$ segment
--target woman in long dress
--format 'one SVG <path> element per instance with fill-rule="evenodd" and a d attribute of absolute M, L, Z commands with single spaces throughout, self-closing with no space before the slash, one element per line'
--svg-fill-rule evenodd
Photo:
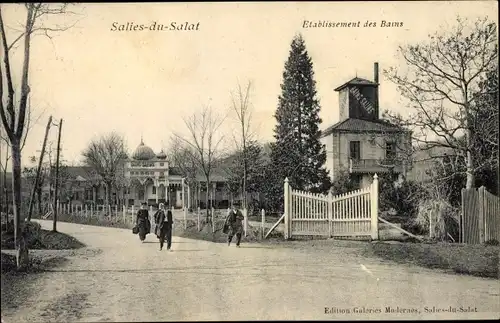
<path fill-rule="evenodd" d="M 146 239 L 146 235 L 150 233 L 151 227 L 151 225 L 149 215 L 149 210 L 148 212 L 146 203 L 142 203 L 140 208 L 137 214 L 136 220 L 136 224 L 138 228 L 139 233 L 138 231 L 139 238 L 143 243 Z"/>

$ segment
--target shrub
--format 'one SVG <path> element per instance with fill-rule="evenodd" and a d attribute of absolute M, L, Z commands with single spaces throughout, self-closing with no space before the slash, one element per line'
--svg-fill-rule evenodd
<path fill-rule="evenodd" d="M 498 240 L 494 239 L 490 240 L 489 240 L 484 243 L 486 245 L 496 246 L 500 245 L 500 242 Z"/>
<path fill-rule="evenodd" d="M 411 181 L 404 181 L 400 183 L 395 183 L 392 176 L 382 176 L 379 181 L 380 203 L 380 211 L 389 211 L 394 210 L 397 215 L 409 218 L 414 218 L 418 212 L 419 201 L 425 194 L 424 188 L 419 183 Z"/>
<path fill-rule="evenodd" d="M 418 212 L 416 216 L 412 221 L 413 223 L 409 227 L 415 230 L 417 234 L 429 234 L 430 224 L 431 220 L 433 224 L 433 235 L 436 240 L 445 241 L 450 240 L 450 235 L 453 241 L 457 241 L 459 232 L 459 220 L 460 214 L 458 209 L 453 207 L 449 202 L 443 199 L 432 199 L 419 202 Z"/>
<path fill-rule="evenodd" d="M 350 175 L 347 170 L 342 170 L 337 175 L 336 173 L 335 178 L 330 188 L 330 192 L 331 191 L 333 195 L 338 195 L 350 192 L 357 189 L 357 185 L 352 179 Z"/>

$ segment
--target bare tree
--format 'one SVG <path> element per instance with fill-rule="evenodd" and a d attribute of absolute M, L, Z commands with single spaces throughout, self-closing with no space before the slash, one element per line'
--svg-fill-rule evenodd
<path fill-rule="evenodd" d="M 11 148 L 9 140 L 4 128 L 0 126 L 0 171 L 3 177 L 2 184 L 2 193 L 0 199 L 0 210 L 3 209 L 2 205 L 7 206 L 8 202 L 7 179 L 7 170 L 9 161 L 11 156 L 8 152 Z M 20 151 L 22 152 L 27 140 L 28 134 L 33 124 L 37 124 L 43 112 L 39 115 L 36 119 L 32 117 L 31 108 L 30 104 L 28 104 L 26 114 L 26 123 L 22 138 L 21 143 Z M 5 156 L 2 158 L 3 148 L 5 146 Z M 8 217 L 8 209 L 6 212 L 6 220 Z"/>
<path fill-rule="evenodd" d="M 185 137 L 178 134 L 173 135 L 188 144 L 193 150 L 194 154 L 193 158 L 205 176 L 207 191 L 206 197 L 207 215 L 208 219 L 208 206 L 209 198 L 208 193 L 211 182 L 211 176 L 216 164 L 222 153 L 222 144 L 224 136 L 219 134 L 219 130 L 225 118 L 215 113 L 211 107 L 206 106 L 199 112 L 195 113 L 191 116 L 187 118 L 183 118 L 185 124 L 188 130 L 189 135 Z"/>
<path fill-rule="evenodd" d="M 16 252 L 17 267 L 21 268 L 26 266 L 28 262 L 28 250 L 21 234 L 21 183 L 21 147 L 26 130 L 29 102 L 30 84 L 29 79 L 31 47 L 32 36 L 41 33 L 49 37 L 52 31 L 61 31 L 70 27 L 50 27 L 44 26 L 47 17 L 66 13 L 67 4 L 55 4 L 27 3 L 20 5 L 25 7 L 26 14 L 22 29 L 13 41 L 9 41 L 2 13 L 3 4 L 0 8 L 0 26 L 1 48 L 4 66 L 0 65 L 0 116 L 11 148 L 13 180 L 12 178 L 14 213 L 14 236 Z M 13 68 L 11 61 L 17 42 L 23 43 L 22 65 L 20 69 L 20 82 L 19 95 L 15 95 Z M 3 84 L 5 78 L 6 84 Z"/>
<path fill-rule="evenodd" d="M 105 185 L 106 189 L 106 200 L 109 205 L 111 202 L 111 190 L 118 184 L 117 177 L 126 156 L 126 152 L 125 141 L 123 137 L 115 132 L 112 132 L 92 140 L 84 151 L 83 154 L 85 164 L 93 168 L 101 178 Z"/>
<path fill-rule="evenodd" d="M 239 83 L 237 89 L 237 94 L 231 93 L 231 107 L 237 119 L 239 127 L 239 138 L 235 140 L 237 148 L 241 151 L 243 170 L 242 187 L 241 191 L 243 196 L 243 207 L 247 209 L 247 187 L 248 165 L 247 146 L 254 136 L 251 126 L 252 114 L 252 107 L 250 99 L 252 84 L 249 80 L 244 90 Z"/>
<path fill-rule="evenodd" d="M 181 172 L 183 176 L 194 181 L 196 177 L 196 173 L 199 169 L 198 165 L 196 162 L 196 152 L 194 148 L 178 137 L 174 135 L 174 136 L 170 138 L 170 144 L 169 144 L 167 160 L 173 166 L 177 167 Z"/>
<path fill-rule="evenodd" d="M 200 169 L 196 160 L 196 152 L 193 147 L 185 142 L 174 135 L 170 139 L 167 158 L 169 165 L 174 166 L 179 169 L 182 175 L 186 180 L 186 184 L 189 186 L 192 197 L 197 191 L 199 184 L 197 180 L 197 175 Z"/>
<path fill-rule="evenodd" d="M 452 148 L 465 160 L 467 177 L 466 188 L 471 188 L 474 184 L 476 170 L 481 167 L 482 160 L 474 160 L 473 155 L 474 144 L 472 136 L 476 121 L 474 108 L 477 95 L 481 90 L 480 83 L 487 73 L 493 69 L 498 57 L 497 28 L 496 24 L 488 21 L 487 18 L 479 19 L 472 25 L 466 20 L 457 17 L 457 25 L 450 31 L 438 32 L 431 36 L 427 42 L 415 45 L 401 46 L 398 50 L 406 65 L 407 75 L 399 74 L 398 69 L 394 68 L 384 71 L 386 76 L 397 85 L 401 95 L 409 101 L 411 109 L 417 112 L 405 120 L 407 126 L 412 128 L 415 142 L 425 143 L 427 149 L 435 147 L 443 147 Z"/>

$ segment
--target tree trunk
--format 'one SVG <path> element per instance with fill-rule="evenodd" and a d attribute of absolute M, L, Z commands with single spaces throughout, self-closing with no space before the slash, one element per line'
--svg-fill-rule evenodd
<path fill-rule="evenodd" d="M 111 193 L 111 189 L 112 183 L 110 182 L 106 182 L 105 185 L 106 195 L 105 193 L 107 205 L 111 205 L 111 198 L 112 194 Z"/>
<path fill-rule="evenodd" d="M 4 180 L 3 183 L 3 190 L 5 202 L 5 216 L 6 224 L 8 221 L 9 207 L 9 203 L 7 185 L 7 165 L 9 157 L 9 152 L 8 147 L 7 145 L 5 163 L 5 167 L 3 175 Z"/>
<path fill-rule="evenodd" d="M 474 167 L 473 160 L 472 151 L 471 153 L 470 148 L 467 149 L 466 158 L 466 189 L 470 189 L 474 187 L 475 183 L 475 176 L 473 172 Z M 471 141 L 472 139 L 470 130 L 467 130 L 466 137 L 467 143 L 467 147 L 471 147 Z"/>
<path fill-rule="evenodd" d="M 206 182 L 206 194 L 205 198 L 206 206 L 206 210 L 207 222 L 209 218 L 209 196 L 210 188 L 209 190 L 210 183 L 209 178 L 207 175 Z"/>
<path fill-rule="evenodd" d="M 21 190 L 21 160 L 20 143 L 18 140 L 14 140 L 11 144 L 12 160 L 12 183 L 13 195 L 14 217 L 14 235 L 16 254 L 17 269 L 20 270 L 27 268 L 29 262 L 28 249 L 24 240 L 23 231 L 21 220 L 21 205 L 22 201 Z"/>
<path fill-rule="evenodd" d="M 57 222 L 58 210 L 57 206 L 58 206 L 57 202 L 59 198 L 59 194 L 58 192 L 60 180 L 59 177 L 60 155 L 60 146 L 62 127 L 63 120 L 61 119 L 60 119 L 58 135 L 58 139 L 56 157 L 56 164 L 55 185 L 54 193 L 53 212 L 54 212 L 53 217 L 53 232 L 57 232 Z"/>
<path fill-rule="evenodd" d="M 33 210 L 33 206 L 35 202 L 35 195 L 39 185 L 42 168 L 45 151 L 49 132 L 52 122 L 52 116 L 50 116 L 47 124 L 44 139 L 42 146 L 42 149 L 40 154 L 38 167 L 36 173 L 35 181 L 33 190 L 29 203 L 29 207 L 27 219 L 29 221 L 31 221 L 31 218 Z"/>
<path fill-rule="evenodd" d="M 39 215 L 41 216 L 43 212 L 42 203 L 42 189 L 40 186 L 37 190 L 37 195 L 38 211 Z"/>
<path fill-rule="evenodd" d="M 243 148 L 244 152 L 243 157 L 244 158 L 243 163 L 243 181 L 242 185 L 243 201 L 242 206 L 245 210 L 247 207 L 247 187 L 246 189 L 247 183 L 247 163 L 246 148 L 246 144 L 244 140 Z"/>

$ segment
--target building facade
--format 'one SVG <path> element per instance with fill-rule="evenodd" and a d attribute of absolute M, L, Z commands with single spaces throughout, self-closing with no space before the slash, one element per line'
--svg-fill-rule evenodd
<path fill-rule="evenodd" d="M 115 205 L 138 206 L 144 202 L 150 205 L 168 202 L 170 206 L 177 208 L 185 207 L 194 208 L 198 207 L 205 208 L 207 194 L 209 207 L 227 207 L 232 196 L 227 192 L 225 177 L 221 175 L 220 170 L 213 170 L 210 181 L 211 186 L 207 189 L 206 181 L 203 175 L 198 173 L 190 183 L 183 179 L 183 175 L 178 167 L 170 165 L 163 150 L 157 153 L 142 141 L 130 156 L 124 160 L 117 175 L 117 184 L 109 193 L 111 204 Z M 98 174 L 90 166 L 67 166 L 61 168 L 61 181 L 59 191 L 59 203 L 80 205 L 84 204 L 101 205 L 107 204 L 107 196 L 106 187 Z M 48 180 L 43 187 L 44 201 L 52 201 L 52 196 L 54 189 Z"/>
<path fill-rule="evenodd" d="M 360 188 L 368 186 L 371 182 L 374 174 L 388 173 L 390 172 L 399 176 L 405 176 L 411 166 L 405 153 L 411 146 L 411 133 L 407 130 L 380 119 L 379 114 L 379 84 L 378 63 L 374 63 L 374 81 L 356 77 L 335 89 L 339 94 L 339 122 L 325 129 L 321 135 L 321 142 L 325 145 L 327 153 L 326 167 L 333 181 L 341 171 L 347 171 Z"/>

